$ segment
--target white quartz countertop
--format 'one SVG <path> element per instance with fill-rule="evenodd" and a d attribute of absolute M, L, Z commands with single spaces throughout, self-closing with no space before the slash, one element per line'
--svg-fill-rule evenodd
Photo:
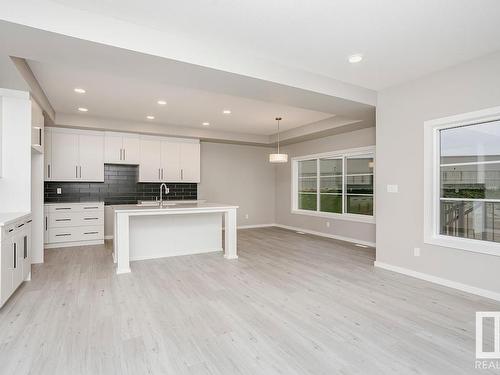
<path fill-rule="evenodd" d="M 119 213 L 124 212 L 132 213 L 135 212 L 147 212 L 151 213 L 170 212 L 194 212 L 216 210 L 235 209 L 240 206 L 214 203 L 198 202 L 195 203 L 186 203 L 171 205 L 166 205 L 162 207 L 156 206 L 148 206 L 126 205 L 119 205 L 113 207 L 115 211 Z"/>
<path fill-rule="evenodd" d="M 4 226 L 21 219 L 28 217 L 31 213 L 29 212 L 0 212 L 0 226 Z"/>

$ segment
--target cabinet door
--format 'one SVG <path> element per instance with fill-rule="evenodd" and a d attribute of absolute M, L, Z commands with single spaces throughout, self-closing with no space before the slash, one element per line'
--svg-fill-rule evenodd
<path fill-rule="evenodd" d="M 54 181 L 73 181 L 79 179 L 78 161 L 79 157 L 78 142 L 79 135 L 75 134 L 56 131 L 52 131 L 52 156 L 51 179 Z"/>
<path fill-rule="evenodd" d="M 123 136 L 123 163 L 128 164 L 140 164 L 140 137 L 135 137 Z"/>
<path fill-rule="evenodd" d="M 176 142 L 163 141 L 162 144 L 161 160 L 162 162 L 162 181 L 169 182 L 177 182 L 181 181 L 180 164 L 180 143 Z"/>
<path fill-rule="evenodd" d="M 0 307 L 7 299 L 11 294 L 13 290 L 13 241 L 9 239 L 3 241 L 1 245 L 1 276 Z"/>
<path fill-rule="evenodd" d="M 122 137 L 110 134 L 106 134 L 104 138 L 104 145 L 105 163 L 118 164 L 123 163 L 123 152 Z"/>
<path fill-rule="evenodd" d="M 44 179 L 47 181 L 52 179 L 53 168 L 52 163 L 52 133 L 49 129 L 45 128 L 44 131 Z"/>
<path fill-rule="evenodd" d="M 83 134 L 79 136 L 79 179 L 82 181 L 104 181 L 104 137 L 100 135 Z"/>
<path fill-rule="evenodd" d="M 161 175 L 161 141 L 146 139 L 141 139 L 140 144 L 140 153 L 139 176 L 139 182 L 156 182 L 160 181 Z"/>
<path fill-rule="evenodd" d="M 196 183 L 200 182 L 200 143 L 180 143 L 180 160 L 181 178 L 182 182 L 191 182 Z"/>
<path fill-rule="evenodd" d="M 23 279 L 23 266 L 22 255 L 23 249 L 22 251 L 23 242 L 21 233 L 19 231 L 13 238 L 14 252 L 13 256 L 14 260 L 13 265 L 13 289 L 15 289 L 22 283 Z"/>

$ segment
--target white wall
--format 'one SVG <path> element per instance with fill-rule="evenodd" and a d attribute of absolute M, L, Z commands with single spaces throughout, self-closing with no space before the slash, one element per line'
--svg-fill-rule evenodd
<path fill-rule="evenodd" d="M 227 144 L 219 143 L 211 143 L 201 141 L 201 182 L 198 188 L 198 197 L 211 202 L 233 204 L 238 205 L 238 226 L 266 224 L 274 223 L 275 217 L 275 167 L 268 162 L 268 155 L 272 149 L 265 147 Z"/>
<path fill-rule="evenodd" d="M 0 126 L 2 133 L 1 141 L 2 165 L 2 176 L 0 179 L 0 212 L 31 212 L 31 103 L 27 92 L 0 89 Z"/>
<path fill-rule="evenodd" d="M 291 162 L 285 164 L 276 166 L 276 223 L 278 224 L 300 228 L 333 236 L 348 238 L 354 241 L 375 244 L 375 224 L 335 219 L 329 219 L 307 215 L 295 214 L 291 214 Z M 283 147 L 283 152 L 289 153 L 289 158 L 296 156 L 301 156 L 318 153 L 375 145 L 375 128 L 368 128 L 360 130 L 317 139 L 290 145 Z M 330 228 L 326 227 L 327 220 L 331 223 Z"/>
<path fill-rule="evenodd" d="M 409 83 L 381 91 L 378 98 L 376 135 L 377 141 L 377 175 L 376 182 L 377 194 L 376 198 L 377 214 L 377 261 L 495 292 L 500 292 L 500 257 L 423 244 L 423 125 L 424 121 L 500 105 L 500 52 L 484 58 L 463 64 Z M 387 184 L 399 184 L 399 193 L 395 194 L 387 193 Z M 413 257 L 414 247 L 421 247 L 421 257 Z"/>

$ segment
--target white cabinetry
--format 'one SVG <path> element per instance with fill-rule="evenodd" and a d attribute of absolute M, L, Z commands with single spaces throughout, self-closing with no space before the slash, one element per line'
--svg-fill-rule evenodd
<path fill-rule="evenodd" d="M 141 160 L 139 166 L 139 182 L 200 182 L 200 145 L 198 140 L 154 138 L 152 137 L 143 137 L 141 140 Z"/>
<path fill-rule="evenodd" d="M 199 142 L 197 143 L 180 143 L 180 164 L 181 182 L 189 182 L 196 183 L 200 182 L 200 146 Z"/>
<path fill-rule="evenodd" d="M 4 304 L 22 282 L 30 279 L 31 275 L 31 218 L 27 216 L 12 223 L 2 225 L 0 234 L 1 240 L 0 273 L 0 307 Z"/>
<path fill-rule="evenodd" d="M 47 248 L 93 244 L 100 244 L 104 243 L 104 204 L 101 202 L 92 202 L 90 203 L 53 203 L 45 205 L 45 216 L 44 220 L 45 230 L 45 243 Z"/>
<path fill-rule="evenodd" d="M 104 138 L 103 133 L 51 128 L 46 134 L 45 152 L 46 156 L 45 169 L 45 179 L 55 181 L 104 181 Z"/>
<path fill-rule="evenodd" d="M 118 164 L 140 164 L 140 137 L 132 134 L 123 133 L 105 132 L 105 163 Z"/>

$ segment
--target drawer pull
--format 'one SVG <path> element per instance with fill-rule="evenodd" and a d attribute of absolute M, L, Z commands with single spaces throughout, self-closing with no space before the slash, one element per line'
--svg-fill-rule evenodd
<path fill-rule="evenodd" d="M 93 217 L 89 218 L 84 218 L 84 220 L 96 220 L 100 219 L 96 217 Z"/>
<path fill-rule="evenodd" d="M 10 233 L 15 229 L 9 229 L 8 232 Z"/>
<path fill-rule="evenodd" d="M 20 223 L 17 227 L 16 225 L 16 228 L 20 228 L 25 225 L 24 224 L 23 222 L 21 225 Z"/>
<path fill-rule="evenodd" d="M 71 221 L 71 219 L 69 218 L 65 219 L 57 219 L 54 221 Z"/>
<path fill-rule="evenodd" d="M 66 236 L 70 236 L 72 235 L 68 233 L 64 233 L 62 234 L 58 234 L 54 235 L 57 237 Z"/>
<path fill-rule="evenodd" d="M 100 207 L 84 207 L 84 209 L 97 209 Z"/>
<path fill-rule="evenodd" d="M 31 223 L 33 221 L 31 219 L 27 221 L 27 223 Z"/>
<path fill-rule="evenodd" d="M 71 210 L 71 207 L 61 207 L 59 208 L 55 208 L 55 210 Z"/>
<path fill-rule="evenodd" d="M 84 232 L 85 235 L 96 234 L 100 233 L 96 231 L 92 231 L 94 232 Z"/>

